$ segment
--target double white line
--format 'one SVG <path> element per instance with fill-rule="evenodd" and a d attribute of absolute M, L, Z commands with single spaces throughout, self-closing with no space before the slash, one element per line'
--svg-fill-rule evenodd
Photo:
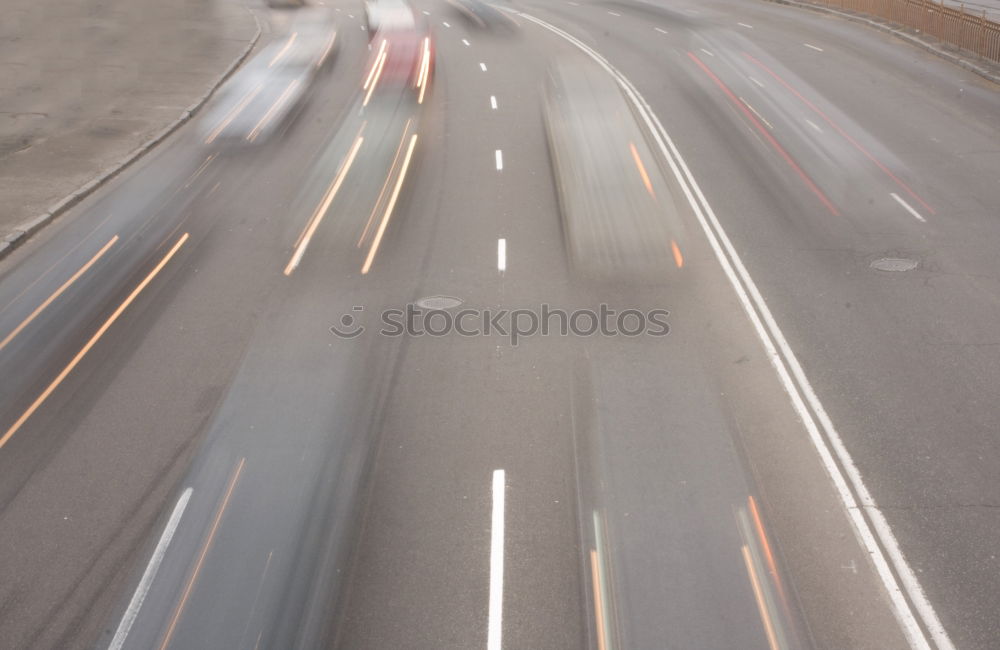
<path fill-rule="evenodd" d="M 901 551 L 888 523 L 865 485 L 857 468 L 760 293 L 678 150 L 651 108 L 632 83 L 597 52 L 567 32 L 528 14 L 520 13 L 521 17 L 531 21 L 575 45 L 615 78 L 644 121 L 688 200 L 717 258 L 755 329 L 787 393 L 835 487 L 860 542 L 869 554 L 889 597 L 893 611 L 911 647 L 930 650 L 932 641 L 940 650 L 953 650 L 954 646 Z"/>

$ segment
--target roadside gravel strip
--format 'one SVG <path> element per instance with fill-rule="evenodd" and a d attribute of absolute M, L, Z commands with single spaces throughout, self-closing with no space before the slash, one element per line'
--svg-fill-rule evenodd
<path fill-rule="evenodd" d="M 94 178 L 52 205 L 40 215 L 30 218 L 9 230 L 0 241 L 0 259 L 2 259 L 36 232 L 110 180 L 157 145 L 195 115 L 217 89 L 246 58 L 256 45 L 262 33 L 260 21 L 247 6 L 241 5 L 241 10 L 251 17 L 256 28 L 246 45 L 204 93 L 191 104 L 173 121 L 139 146 L 100 173 Z M 73 87 L 74 83 L 79 84 L 81 80 L 68 78 L 59 78 L 58 85 Z M 175 78 L 168 78 L 171 72 L 163 70 L 163 86 L 169 86 L 178 82 Z M 0 186 L 0 194 L 6 203 L 17 198 L 6 196 L 7 188 Z M 46 139 L 54 140 L 62 134 L 57 131 L 49 136 L 40 138 L 43 147 Z M 0 113 L 15 117 L 22 114 L 15 111 L 2 110 Z M 96 121 L 106 116 L 94 114 L 88 116 Z M 124 115 L 123 119 L 128 120 L 141 117 L 134 115 Z M 34 34 L 18 34 L 25 39 L 32 39 Z M 54 174 L 63 173 L 68 176 L 63 169 L 58 169 Z M 38 175 L 46 177 L 48 170 L 44 170 Z M 165 109 L 169 106 L 156 106 L 152 109 Z M 8 64 L 4 55 L 0 64 Z M 20 152 L 13 152 L 10 157 L 17 157 Z M 129 134 L 123 134 L 121 140 L 126 140 Z M 121 58 L 126 58 L 129 53 L 123 53 Z M 77 104 L 84 103 L 75 97 Z M 53 179 L 53 184 L 57 184 L 59 179 Z M 177 40 L 183 42 L 183 34 Z M 8 177 L 4 181 L 11 182 Z M 0 156 L 0 163 L 4 162 Z"/>

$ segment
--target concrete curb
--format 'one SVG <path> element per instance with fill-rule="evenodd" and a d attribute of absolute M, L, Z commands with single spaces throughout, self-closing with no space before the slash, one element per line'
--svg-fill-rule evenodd
<path fill-rule="evenodd" d="M 986 79 L 1000 85 L 1000 75 L 958 55 L 941 48 L 937 45 L 922 39 L 897 27 L 861 15 L 846 12 L 830 7 L 792 0 L 765 0 L 767 1 L 830 14 L 855 22 L 862 23 L 879 30 L 893 35 L 949 61 Z"/>
<path fill-rule="evenodd" d="M 91 194 L 97 189 L 115 177 L 164 140 L 197 113 L 219 87 L 244 61 L 256 45 L 262 33 L 260 21 L 255 14 L 251 12 L 256 25 L 256 32 L 246 47 L 204 94 L 191 105 L 172 123 L 127 155 L 120 161 L 53 205 L 44 213 L 21 224 L 0 240 L 0 261 L 36 232 Z"/>

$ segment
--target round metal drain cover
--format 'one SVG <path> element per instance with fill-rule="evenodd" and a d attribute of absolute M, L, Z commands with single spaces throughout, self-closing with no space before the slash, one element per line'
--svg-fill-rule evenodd
<path fill-rule="evenodd" d="M 871 267 L 877 270 L 892 272 L 902 272 L 912 270 L 918 266 L 917 260 L 905 258 L 883 258 L 875 260 L 871 263 Z"/>
<path fill-rule="evenodd" d="M 444 310 L 453 308 L 462 304 L 462 300 L 455 297 L 439 295 L 422 298 L 416 301 L 416 305 L 424 309 L 433 310 Z"/>

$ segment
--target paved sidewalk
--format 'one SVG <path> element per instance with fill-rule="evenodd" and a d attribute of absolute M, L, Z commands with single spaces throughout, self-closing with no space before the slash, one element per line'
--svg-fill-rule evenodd
<path fill-rule="evenodd" d="M 25 222 L 40 215 L 68 195 L 109 169 L 181 116 L 186 109 L 208 91 L 257 34 L 257 25 L 243 0 L 4 0 L 0 25 L 0 240 Z"/>

